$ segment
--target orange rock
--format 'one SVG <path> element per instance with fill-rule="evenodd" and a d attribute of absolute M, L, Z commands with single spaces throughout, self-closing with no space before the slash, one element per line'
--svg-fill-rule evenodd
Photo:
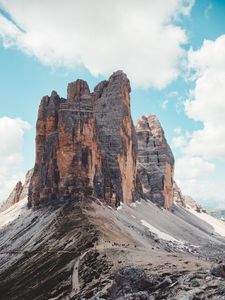
<path fill-rule="evenodd" d="M 67 99 L 60 99 L 56 92 L 52 92 L 51 97 L 45 96 L 41 102 L 38 115 L 36 139 L 36 160 L 29 193 L 29 205 L 31 206 L 69 200 L 74 201 L 80 201 L 92 196 L 114 207 L 123 202 L 128 204 L 134 201 L 136 190 L 136 146 L 135 132 L 130 113 L 130 84 L 126 76 L 121 70 L 113 74 L 108 81 L 104 81 L 97 85 L 92 94 L 87 84 L 84 80 L 78 80 L 68 85 L 67 93 Z"/>

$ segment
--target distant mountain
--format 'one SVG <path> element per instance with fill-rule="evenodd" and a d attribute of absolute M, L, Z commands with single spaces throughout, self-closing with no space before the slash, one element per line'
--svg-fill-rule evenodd
<path fill-rule="evenodd" d="M 1 212 L 7 209 L 13 205 L 17 203 L 25 198 L 27 198 L 32 175 L 33 173 L 33 168 L 26 173 L 25 180 L 24 184 L 20 181 L 18 181 L 16 185 L 5 202 L 0 206 L 0 212 Z"/>
<path fill-rule="evenodd" d="M 225 221 L 225 207 L 224 209 L 220 208 L 222 209 L 208 209 L 207 212 L 214 217 L 223 221 Z"/>

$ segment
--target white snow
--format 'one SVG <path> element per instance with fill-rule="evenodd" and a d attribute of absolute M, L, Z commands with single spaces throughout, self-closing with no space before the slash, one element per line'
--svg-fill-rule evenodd
<path fill-rule="evenodd" d="M 120 204 L 117 208 L 117 210 L 121 210 L 123 208 L 123 204 L 121 202 Z"/>
<path fill-rule="evenodd" d="M 189 210 L 189 211 L 196 216 L 209 224 L 214 228 L 215 232 L 219 234 L 220 235 L 225 237 L 225 223 L 222 221 L 221 221 L 206 213 L 200 212 L 202 213 L 199 213 L 192 209 Z"/>
<path fill-rule="evenodd" d="M 0 213 L 0 228 L 15 220 L 20 214 L 28 209 L 27 206 L 27 197 L 26 197 L 17 203 L 13 205 L 6 210 Z"/>
<path fill-rule="evenodd" d="M 155 234 L 160 238 L 164 240 L 175 242 L 181 243 L 182 242 L 176 239 L 170 235 L 166 233 L 161 231 L 144 220 L 141 220 L 142 225 L 143 225 L 149 229 L 149 231 Z"/>

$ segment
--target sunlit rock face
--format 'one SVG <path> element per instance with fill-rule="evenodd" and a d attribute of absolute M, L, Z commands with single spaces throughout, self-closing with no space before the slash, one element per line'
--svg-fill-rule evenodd
<path fill-rule="evenodd" d="M 44 96 L 39 107 L 36 134 L 36 160 L 29 193 L 29 206 L 36 206 L 66 200 L 84 200 L 86 196 L 98 198 L 114 208 L 122 202 L 128 204 L 134 201 L 137 192 L 136 187 L 136 157 L 137 147 L 135 131 L 130 112 L 130 83 L 123 71 L 117 71 L 106 81 L 99 83 L 91 94 L 87 83 L 80 79 L 68 85 L 67 94 L 67 99 L 61 99 L 54 90 L 50 97 Z"/>
<path fill-rule="evenodd" d="M 186 207 L 185 201 L 185 197 L 182 193 L 179 187 L 175 181 L 173 183 L 173 191 L 174 203 L 180 205 L 184 207 Z"/>
<path fill-rule="evenodd" d="M 174 199 L 174 203 L 189 209 L 192 209 L 198 212 L 205 212 L 205 211 L 201 205 L 194 200 L 191 196 L 185 195 L 182 194 L 181 190 L 175 181 L 174 180 L 173 187 Z"/>
<path fill-rule="evenodd" d="M 26 173 L 24 184 L 20 181 L 18 181 L 16 185 L 5 202 L 1 205 L 0 209 L 0 213 L 1 212 L 7 209 L 13 205 L 17 203 L 22 200 L 28 196 L 29 184 L 30 186 L 31 179 L 33 172 L 33 168 Z"/>
<path fill-rule="evenodd" d="M 173 182 L 174 162 L 174 158 L 171 150 L 166 140 L 164 132 L 160 123 L 157 119 L 155 115 L 150 115 L 146 116 L 143 116 L 139 119 L 136 127 L 136 131 L 138 144 L 138 152 L 137 161 L 139 180 L 140 178 L 144 196 L 153 202 L 167 209 L 171 208 L 173 204 Z"/>

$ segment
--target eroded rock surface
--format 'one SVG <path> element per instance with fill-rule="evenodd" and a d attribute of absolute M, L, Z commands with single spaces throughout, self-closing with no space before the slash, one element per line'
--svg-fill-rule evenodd
<path fill-rule="evenodd" d="M 0 208 L 0 211 L 3 211 L 7 209 L 16 203 L 28 196 L 28 191 L 31 179 L 31 177 L 33 173 L 33 168 L 26 173 L 24 185 L 21 181 L 17 182 L 16 186 L 14 188 L 7 199 L 2 205 Z"/>
<path fill-rule="evenodd" d="M 121 71 L 116 71 L 108 80 L 102 82 L 96 86 L 92 94 L 87 83 L 80 79 L 68 85 L 67 94 L 67 99 L 61 99 L 54 90 L 50 97 L 46 96 L 42 99 L 39 109 L 37 125 L 36 144 L 36 161 L 29 194 L 29 205 L 33 206 L 67 200 L 81 200 L 91 196 L 98 198 L 114 208 L 122 202 L 129 204 L 134 200 L 136 191 L 136 146 L 135 132 L 130 113 L 130 85 L 126 75 Z"/>
<path fill-rule="evenodd" d="M 180 188 L 179 187 L 175 181 L 173 183 L 173 191 L 174 203 L 175 203 L 184 207 L 186 207 L 185 200 L 185 196 L 183 196 L 183 195 Z"/>
<path fill-rule="evenodd" d="M 206 212 L 201 205 L 196 202 L 191 196 L 183 195 L 180 188 L 179 187 L 175 181 L 173 183 L 173 191 L 174 203 L 175 203 L 181 206 L 187 208 L 185 207 L 190 208 L 198 212 Z"/>
<path fill-rule="evenodd" d="M 189 207 L 197 211 L 198 212 L 204 211 L 201 205 L 196 202 L 191 196 L 184 196 L 185 202 L 186 207 Z"/>
<path fill-rule="evenodd" d="M 136 131 L 138 143 L 138 153 L 137 160 L 138 172 L 145 197 L 157 204 L 166 208 L 169 209 L 173 206 L 173 182 L 174 160 L 172 152 L 167 142 L 161 125 L 155 115 L 148 115 L 140 118 L 136 127 Z"/>

